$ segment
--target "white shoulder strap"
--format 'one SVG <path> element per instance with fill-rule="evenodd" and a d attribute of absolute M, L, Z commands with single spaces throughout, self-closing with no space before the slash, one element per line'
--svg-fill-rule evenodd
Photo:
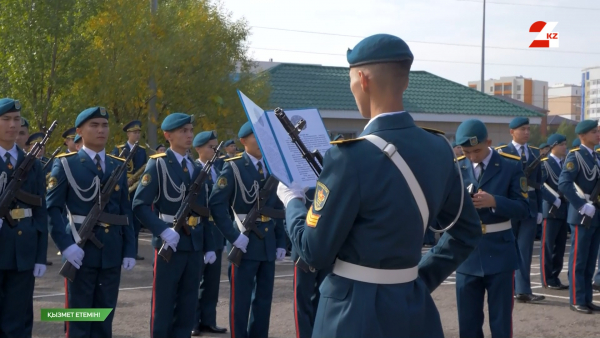
<path fill-rule="evenodd" d="M 369 141 L 380 149 L 396 166 L 404 177 L 419 208 L 422 218 L 424 232 L 427 227 L 429 216 L 429 211 L 426 199 L 420 185 L 410 168 L 402 157 L 397 151 L 396 147 L 394 145 L 375 135 L 367 135 L 365 136 L 361 137 Z"/>

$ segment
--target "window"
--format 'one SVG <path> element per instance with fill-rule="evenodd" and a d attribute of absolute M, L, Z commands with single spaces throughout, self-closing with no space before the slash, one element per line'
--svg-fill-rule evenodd
<path fill-rule="evenodd" d="M 500 84 L 496 84 L 498 85 L 494 85 L 494 91 L 496 91 L 501 92 L 502 90 L 502 85 Z"/>
<path fill-rule="evenodd" d="M 508 90 L 508 92 L 512 91 L 512 85 L 505 85 L 504 87 L 504 91 L 507 92 Z"/>
<path fill-rule="evenodd" d="M 517 91 L 520 91 L 521 89 L 521 85 L 517 85 L 516 88 Z"/>
<path fill-rule="evenodd" d="M 516 98 L 517 100 L 521 100 L 521 94 L 516 94 Z"/>
<path fill-rule="evenodd" d="M 492 86 L 490 86 L 490 92 L 493 92 L 494 87 Z"/>
<path fill-rule="evenodd" d="M 598 91 L 596 90 L 591 90 L 590 94 L 592 95 L 596 95 Z"/>

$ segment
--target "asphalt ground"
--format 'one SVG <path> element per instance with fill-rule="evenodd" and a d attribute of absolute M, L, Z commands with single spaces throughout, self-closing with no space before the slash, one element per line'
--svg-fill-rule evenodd
<path fill-rule="evenodd" d="M 589 315 L 575 313 L 569 309 L 568 290 L 556 291 L 542 288 L 540 280 L 539 259 L 540 242 L 536 241 L 531 271 L 533 293 L 546 296 L 546 300 L 536 304 L 523 304 L 515 302 L 513 316 L 514 337 L 600 337 L 600 313 Z M 117 308 L 113 324 L 113 337 L 149 337 L 150 302 L 152 287 L 152 262 L 154 255 L 149 233 L 140 233 L 140 254 L 147 259 L 138 262 L 133 271 L 123 271 Z M 64 291 L 64 280 L 58 275 L 61 257 L 56 255 L 57 251 L 53 244 L 49 243 L 48 257 L 54 264 L 49 267 L 44 277 L 36 280 L 36 286 L 34 296 L 34 337 L 64 337 L 63 322 L 40 322 L 41 308 L 63 308 L 65 300 Z M 287 256 L 285 261 L 277 262 L 275 285 L 270 324 L 270 337 L 295 337 L 293 310 L 293 265 Z M 453 274 L 432 294 L 439 310 L 446 337 L 458 337 L 458 328 L 455 289 L 455 278 Z M 229 289 L 226 257 L 223 257 L 220 296 L 217 311 L 217 325 L 228 328 L 228 307 Z M 567 271 L 570 244 L 568 244 L 561 281 L 568 284 Z M 485 306 L 486 320 L 484 327 L 485 336 L 491 336 L 487 320 L 487 305 Z M 203 333 L 202 337 L 229 337 L 229 332 L 225 334 L 213 334 Z M 594 293 L 594 299 L 600 305 L 600 293 Z M 423 252 L 429 250 L 423 247 Z M 390 315 L 403 315 L 399 313 Z"/>

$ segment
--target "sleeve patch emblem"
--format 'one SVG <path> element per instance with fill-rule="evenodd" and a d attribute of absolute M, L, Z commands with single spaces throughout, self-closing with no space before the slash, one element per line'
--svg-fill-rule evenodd
<path fill-rule="evenodd" d="M 219 188 L 223 188 L 227 186 L 227 178 L 223 176 L 221 177 L 219 177 L 217 181 L 217 185 Z"/>
<path fill-rule="evenodd" d="M 142 186 L 147 186 L 151 181 L 151 175 L 147 173 L 143 175 L 140 182 Z"/>
<path fill-rule="evenodd" d="M 57 181 L 56 177 L 50 177 L 48 180 L 47 186 L 47 190 L 50 190 L 57 186 Z"/>
<path fill-rule="evenodd" d="M 568 171 L 569 169 L 569 171 L 574 169 L 574 163 L 572 162 L 567 162 L 566 167 Z"/>
<path fill-rule="evenodd" d="M 313 213 L 313 209 L 312 206 L 309 210 L 309 211 L 306 218 L 306 223 L 308 227 L 316 228 L 320 215 L 316 214 Z"/>
<path fill-rule="evenodd" d="M 324 206 L 329 195 L 329 189 L 321 182 L 317 182 L 314 199 L 314 210 L 317 211 L 321 210 Z"/>

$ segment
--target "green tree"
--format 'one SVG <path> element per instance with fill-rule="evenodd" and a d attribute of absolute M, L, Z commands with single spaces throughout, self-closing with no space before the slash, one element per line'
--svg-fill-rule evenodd
<path fill-rule="evenodd" d="M 538 147 L 541 143 L 546 142 L 547 138 L 547 137 L 541 135 L 540 126 L 541 125 L 531 125 L 530 128 L 530 136 L 528 144 L 532 145 L 530 146 Z"/>
<path fill-rule="evenodd" d="M 570 147 L 574 139 L 579 138 L 575 132 L 575 126 L 569 124 L 565 121 L 563 121 L 559 126 L 556 131 L 556 133 L 566 136 L 567 140 L 567 145 L 570 149 Z"/>

